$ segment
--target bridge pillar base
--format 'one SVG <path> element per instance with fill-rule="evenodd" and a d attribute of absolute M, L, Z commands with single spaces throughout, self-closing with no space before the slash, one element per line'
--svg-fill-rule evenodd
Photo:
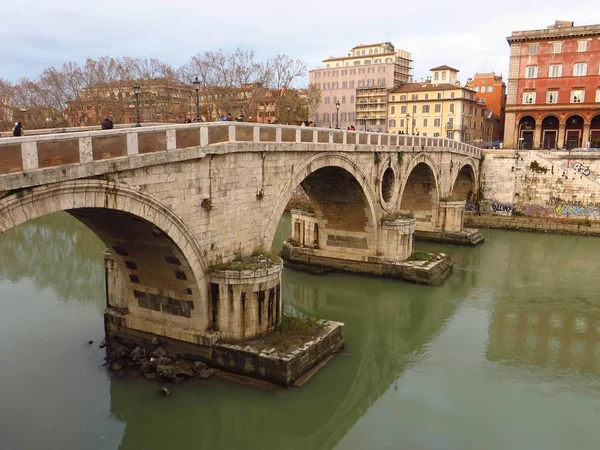
<path fill-rule="evenodd" d="M 465 201 L 440 201 L 438 211 L 438 226 L 442 232 L 451 233 L 460 232 L 463 228 Z"/>
<path fill-rule="evenodd" d="M 414 250 L 414 236 L 416 223 L 416 219 L 398 219 L 394 220 L 382 220 L 378 226 L 378 239 L 377 252 L 378 256 L 382 256 L 384 261 L 394 263 L 407 260 Z"/>
<path fill-rule="evenodd" d="M 471 229 L 465 228 L 458 232 L 428 231 L 415 231 L 415 239 L 418 241 L 427 242 L 431 242 L 467 246 L 475 246 L 484 242 L 484 238 L 478 229 Z"/>
<path fill-rule="evenodd" d="M 253 270 L 221 270 L 211 272 L 209 294 L 209 316 L 213 325 L 213 329 L 219 333 L 222 339 L 230 341 L 240 341 L 250 339 L 274 330 L 281 320 L 282 316 L 281 276 L 282 268 L 282 260 L 276 266 Z"/>

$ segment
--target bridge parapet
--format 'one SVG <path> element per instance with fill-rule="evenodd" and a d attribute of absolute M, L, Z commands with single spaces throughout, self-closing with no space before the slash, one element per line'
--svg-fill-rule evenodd
<path fill-rule="evenodd" d="M 365 151 L 368 145 L 372 151 L 408 151 L 449 152 L 479 158 L 482 152 L 479 148 L 449 139 L 441 138 L 305 127 L 231 122 L 168 125 L 96 131 L 88 131 L 6 138 L 0 139 L 0 175 L 28 172 L 51 167 L 90 163 L 94 162 L 161 152 L 169 152 L 194 147 L 208 148 L 225 143 L 276 143 L 343 146 L 344 151 Z M 269 146 L 269 151 L 278 151 L 277 146 Z"/>

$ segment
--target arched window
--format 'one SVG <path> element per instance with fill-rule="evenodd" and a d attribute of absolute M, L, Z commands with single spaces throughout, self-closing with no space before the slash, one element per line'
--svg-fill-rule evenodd
<path fill-rule="evenodd" d="M 445 80 L 446 78 L 446 73 L 444 70 L 442 73 L 442 80 Z"/>
<path fill-rule="evenodd" d="M 439 79 L 439 72 L 435 72 L 434 75 L 434 79 L 437 80 Z"/>

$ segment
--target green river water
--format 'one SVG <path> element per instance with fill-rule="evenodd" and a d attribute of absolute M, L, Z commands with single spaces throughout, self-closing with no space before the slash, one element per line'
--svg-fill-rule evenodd
<path fill-rule="evenodd" d="M 218 379 L 175 385 L 172 397 L 159 397 L 156 382 L 112 377 L 103 366 L 104 350 L 97 348 L 103 337 L 104 279 L 101 242 L 85 227 L 63 212 L 27 223 L 0 236 L 0 449 L 182 450 L 187 449 L 486 449 L 597 450 L 600 446 L 600 280 L 598 266 L 600 239 L 484 230 L 485 244 L 475 249 L 418 243 L 419 249 L 439 249 L 460 259 L 450 279 L 441 287 L 418 286 L 400 281 L 339 274 L 317 276 L 285 270 L 283 288 L 285 306 L 345 322 L 346 347 L 303 387 L 269 392 Z M 283 217 L 278 240 L 289 233 L 289 217 Z"/>

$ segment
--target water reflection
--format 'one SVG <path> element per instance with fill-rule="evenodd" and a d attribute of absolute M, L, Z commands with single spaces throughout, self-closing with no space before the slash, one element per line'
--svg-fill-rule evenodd
<path fill-rule="evenodd" d="M 58 212 L 30 221 L 12 229 L 2 235 L 0 241 L 0 280 L 18 281 L 25 278 L 31 279 L 38 290 L 49 288 L 53 289 L 63 301 L 75 300 L 85 303 L 96 303 L 97 298 L 104 292 L 104 284 L 103 253 L 105 246 L 86 226 L 66 213 Z"/>

